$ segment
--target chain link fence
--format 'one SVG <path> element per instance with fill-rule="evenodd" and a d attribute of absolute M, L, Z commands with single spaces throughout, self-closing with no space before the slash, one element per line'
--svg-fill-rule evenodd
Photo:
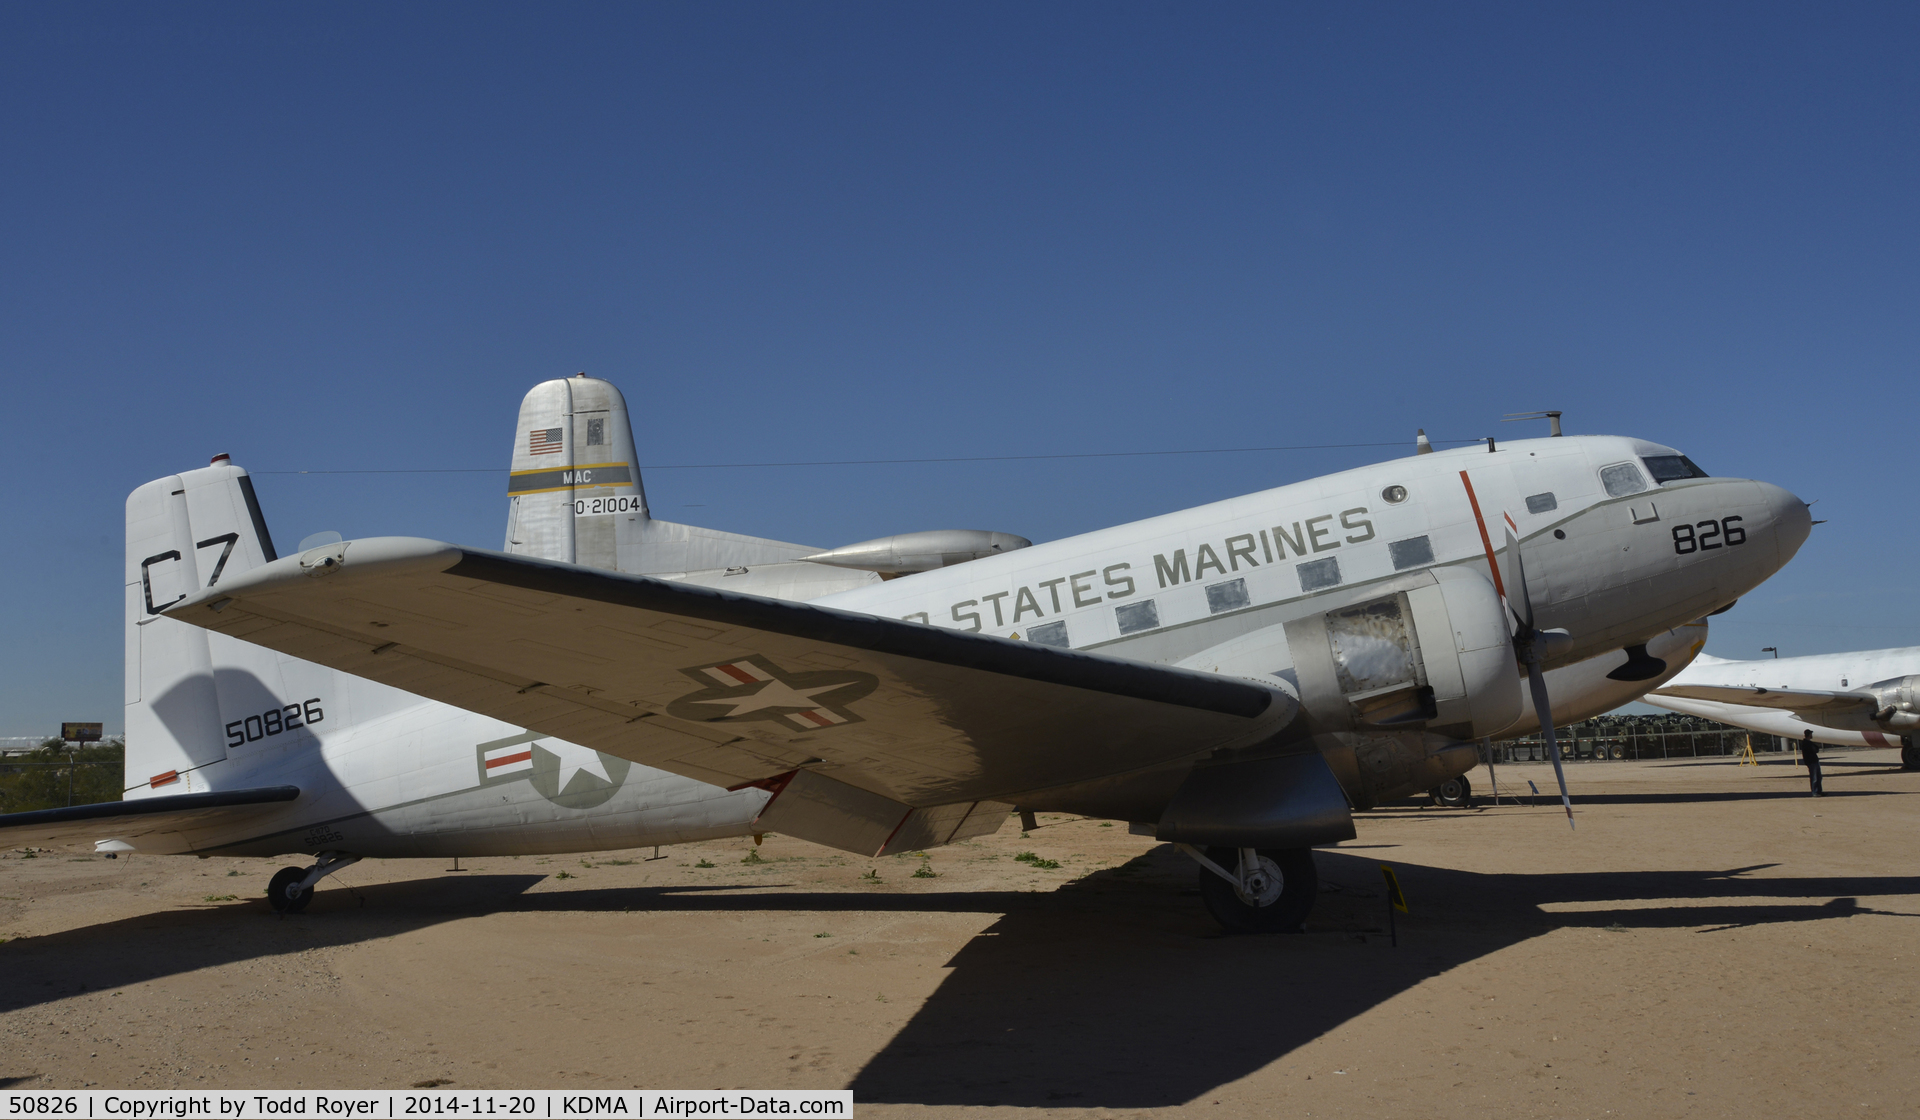
<path fill-rule="evenodd" d="M 124 787 L 124 742 L 118 739 L 82 744 L 64 742 L 56 737 L 31 750 L 10 752 L 0 757 L 0 814 L 121 800 Z"/>
<path fill-rule="evenodd" d="M 1676 714 L 1652 715 L 1604 715 L 1557 729 L 1563 761 L 1596 762 L 1744 755 L 1750 744 L 1755 754 L 1791 751 L 1791 744 L 1777 736 L 1753 732 L 1700 717 Z M 1489 750 L 1495 763 L 1547 762 L 1550 756 L 1544 739 L 1536 735 L 1481 746 L 1482 761 L 1486 761 Z"/>

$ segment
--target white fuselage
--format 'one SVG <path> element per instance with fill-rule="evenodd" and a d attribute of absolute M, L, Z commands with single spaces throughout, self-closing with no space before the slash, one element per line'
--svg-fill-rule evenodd
<path fill-rule="evenodd" d="M 1675 685 L 1708 685 L 1830 691 L 1848 691 L 1882 681 L 1920 673 L 1920 646 L 1880 650 L 1774 659 L 1726 660 L 1704 655 L 1669 683 Z M 1900 747 L 1900 734 L 1875 730 L 1842 729 L 1804 719 L 1792 711 L 1663 695 L 1647 695 L 1642 702 L 1680 713 L 1704 717 L 1739 727 L 1796 740 L 1811 728 L 1816 742 L 1844 746 Z"/>
<path fill-rule="evenodd" d="M 1510 516 L 1525 559 L 1528 588 L 1543 628 L 1564 627 L 1571 637 L 1552 664 L 1564 666 L 1655 638 L 1737 598 L 1776 570 L 1806 538 L 1806 506 L 1776 486 L 1742 480 L 1694 478 L 1609 496 L 1600 472 L 1672 450 L 1618 437 L 1567 437 L 1418 455 L 817 598 L 822 605 L 1164 664 L 1189 663 L 1211 647 L 1316 610 L 1316 604 L 1418 568 L 1467 564 L 1489 573 L 1488 548 L 1503 548 Z M 277 655 L 214 633 L 212 675 L 245 671 L 254 701 L 219 701 L 230 744 L 225 757 L 181 767 L 181 777 L 152 787 L 129 761 L 129 796 L 292 784 L 303 790 L 299 800 L 236 824 L 177 834 L 166 849 L 250 853 L 335 850 L 375 856 L 512 854 L 629 848 L 746 833 L 766 794 L 752 789 L 731 793 Z M 338 717 L 272 736 L 244 713 L 297 709 L 310 695 Z M 156 616 L 141 624 L 164 629 L 185 624 Z"/>

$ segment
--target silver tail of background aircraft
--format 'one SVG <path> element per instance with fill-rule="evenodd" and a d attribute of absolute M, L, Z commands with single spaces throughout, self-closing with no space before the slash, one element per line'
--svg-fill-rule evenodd
<path fill-rule="evenodd" d="M 627 408 L 622 394 L 610 382 L 581 375 L 538 383 L 522 401 L 512 449 L 506 551 L 612 571 L 659 576 L 751 593 L 803 599 L 876 582 L 872 573 L 803 562 L 799 559 L 822 551 L 816 547 L 730 533 L 654 519 L 649 512 Z"/>

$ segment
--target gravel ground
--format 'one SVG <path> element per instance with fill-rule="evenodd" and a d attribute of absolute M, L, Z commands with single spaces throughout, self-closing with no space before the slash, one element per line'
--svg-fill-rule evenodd
<path fill-rule="evenodd" d="M 1303 936 L 1222 937 L 1201 909 L 1190 862 L 1121 826 L 1061 817 L 917 857 L 864 860 L 783 838 L 579 857 L 363 862 L 326 881 L 305 915 L 276 917 L 261 898 L 267 877 L 290 860 L 95 857 L 83 850 L 0 857 L 0 1083 L 15 1087 L 395 1087 L 437 1080 L 456 1088 L 854 1088 L 860 1115 L 1134 1115 L 1197 1111 L 1209 1116 L 1859 1116 L 1920 1114 L 1920 1076 L 1903 1056 L 1918 1043 L 1920 774 L 1900 773 L 1892 751 L 1829 752 L 1827 798 L 1809 799 L 1800 770 L 1774 757 L 1756 769 L 1714 759 L 1571 766 L 1580 828 L 1569 831 L 1556 802 L 1442 810 L 1408 803 L 1361 815 L 1358 840 L 1318 853 L 1323 895 Z M 1412 908 L 1389 945 L 1378 864 L 1396 867 Z M 1548 766 L 1502 766 L 1502 792 L 1552 784 Z"/>

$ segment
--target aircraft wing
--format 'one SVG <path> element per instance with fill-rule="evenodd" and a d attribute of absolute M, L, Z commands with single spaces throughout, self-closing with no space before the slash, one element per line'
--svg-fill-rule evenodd
<path fill-rule="evenodd" d="M 1878 706 L 1877 698 L 1867 693 L 1809 690 L 1773 689 L 1761 687 L 1671 684 L 1654 690 L 1650 694 L 1799 712 L 1837 712 L 1853 710 L 1872 710 Z"/>
<path fill-rule="evenodd" d="M 253 789 L 205 792 L 153 797 L 0 815 L 0 845 L 130 838 L 182 830 L 254 813 L 266 806 L 294 800 L 301 791 L 292 785 Z"/>
<path fill-rule="evenodd" d="M 883 822 L 893 850 L 945 842 L 997 827 L 1019 793 L 1115 775 L 1270 738 L 1298 711 L 1291 696 L 1253 682 L 821 607 L 411 538 L 374 538 L 328 546 L 232 577 L 165 612 L 173 618 L 661 769 L 730 788 L 757 784 L 776 791 L 774 808 L 812 799 L 825 814 Z M 855 850 L 875 851 L 864 834 L 842 843 L 764 812 L 757 826 Z M 908 810 L 921 812 L 923 824 L 901 831 Z"/>

